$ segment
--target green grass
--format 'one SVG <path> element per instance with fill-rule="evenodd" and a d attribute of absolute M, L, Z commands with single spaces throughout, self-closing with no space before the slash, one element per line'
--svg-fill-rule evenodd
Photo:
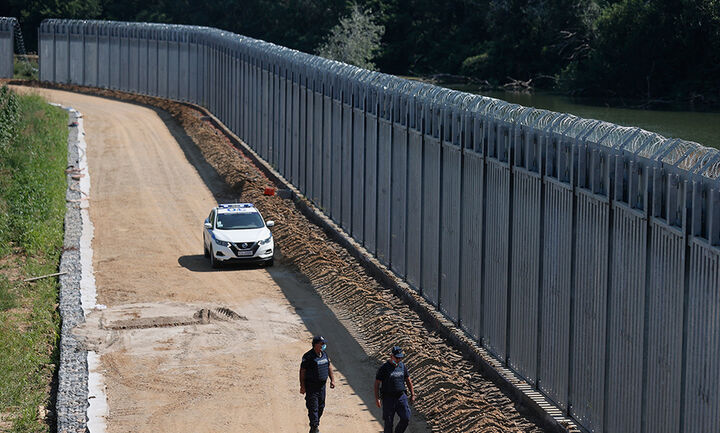
<path fill-rule="evenodd" d="M 14 59 L 14 78 L 19 79 L 33 79 L 37 80 L 39 72 L 38 73 L 39 67 L 38 57 L 33 55 L 23 56 L 16 55 Z M 28 62 L 24 61 L 27 57 Z"/>
<path fill-rule="evenodd" d="M 52 383 L 58 361 L 58 347 L 60 318 L 57 310 L 58 294 L 58 278 L 48 278 L 29 283 L 23 282 L 24 278 L 57 272 L 63 239 L 63 222 L 65 211 L 65 172 L 67 157 L 67 114 L 62 110 L 49 105 L 40 96 L 17 96 L 3 88 L 0 92 L 0 385 L 0 429 L 15 432 L 50 432 L 54 426 L 52 418 L 42 419 L 39 408 L 53 410 Z M 7 112 L 16 107 L 17 116 Z"/>

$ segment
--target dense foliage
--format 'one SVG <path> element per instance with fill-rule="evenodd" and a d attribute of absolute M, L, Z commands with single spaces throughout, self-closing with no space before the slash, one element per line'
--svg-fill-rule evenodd
<path fill-rule="evenodd" d="M 317 51 L 317 55 L 357 66 L 371 70 L 377 69 L 373 61 L 380 48 L 381 39 L 385 29 L 374 22 L 372 11 L 364 11 L 355 3 L 351 8 L 349 16 L 341 18 L 339 24 L 332 28 L 326 41 L 320 45 Z"/>
<path fill-rule="evenodd" d="M 720 0 L 357 0 L 362 10 L 372 10 L 377 24 L 385 28 L 382 44 L 374 61 L 380 70 L 391 73 L 425 75 L 439 73 L 460 74 L 497 84 L 515 80 L 532 80 L 534 86 L 553 87 L 577 94 L 629 96 L 649 99 L 674 98 L 717 103 L 720 99 Z M 183 23 L 212 26 L 263 39 L 307 52 L 315 52 L 342 18 L 350 15 L 353 0 L 126 0 L 71 0 L 65 1 L 9 0 L 0 9 L 0 15 L 18 16 L 33 47 L 38 22 L 44 17 L 62 17 Z"/>

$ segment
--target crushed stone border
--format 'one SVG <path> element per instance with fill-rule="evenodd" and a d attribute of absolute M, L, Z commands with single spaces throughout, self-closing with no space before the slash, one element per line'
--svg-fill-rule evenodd
<path fill-rule="evenodd" d="M 104 307 L 96 304 L 96 290 L 93 272 L 91 243 L 94 229 L 88 213 L 90 182 L 86 151 L 82 114 L 73 108 L 50 103 L 69 112 L 68 154 L 66 174 L 67 183 L 63 249 L 60 262 L 60 276 L 59 307 L 61 318 L 60 353 L 60 364 L 58 370 L 58 387 L 56 403 L 57 419 L 57 432 L 62 433 L 74 433 L 78 432 L 105 433 L 105 421 L 108 411 L 103 376 L 99 368 L 99 356 L 95 352 L 86 350 L 73 334 L 72 329 L 85 322 L 85 317 L 91 310 Z"/>
<path fill-rule="evenodd" d="M 88 386 L 88 374 L 87 351 L 72 333 L 73 328 L 85 322 L 85 318 L 81 303 L 81 290 L 82 270 L 80 248 L 80 241 L 82 230 L 81 203 L 83 199 L 80 189 L 80 178 L 76 177 L 79 172 L 81 156 L 78 144 L 81 132 L 76 125 L 81 115 L 76 110 L 56 104 L 50 104 L 68 110 L 69 123 L 67 171 L 66 210 L 64 221 L 64 231 L 63 252 L 61 256 L 59 271 L 66 273 L 60 276 L 59 309 L 61 317 L 60 360 L 58 371 L 58 387 L 56 404 L 57 420 L 57 432 L 62 433 L 83 433 L 87 431 Z"/>

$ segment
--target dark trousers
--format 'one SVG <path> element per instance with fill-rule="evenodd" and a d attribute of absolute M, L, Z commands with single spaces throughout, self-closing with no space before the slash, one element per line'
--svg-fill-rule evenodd
<path fill-rule="evenodd" d="M 393 433 L 393 427 L 394 417 L 397 412 L 400 420 L 395 429 L 394 433 L 403 433 L 406 429 L 409 423 L 410 415 L 410 409 L 408 400 L 406 395 L 404 393 L 397 397 L 383 397 L 382 403 L 384 426 L 384 433 Z"/>
<path fill-rule="evenodd" d="M 321 386 L 306 387 L 306 392 L 305 396 L 308 413 L 310 427 L 315 427 L 319 426 L 320 417 L 322 416 L 325 405 L 326 388 L 324 384 Z"/>

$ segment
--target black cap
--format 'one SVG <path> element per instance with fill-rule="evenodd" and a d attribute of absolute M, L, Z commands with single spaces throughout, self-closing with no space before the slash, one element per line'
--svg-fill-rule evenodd
<path fill-rule="evenodd" d="M 317 336 L 315 336 L 312 341 L 312 345 L 314 345 L 320 343 L 325 343 L 326 341 L 323 336 L 319 335 Z"/>
<path fill-rule="evenodd" d="M 394 346 L 392 349 L 392 355 L 396 357 L 397 358 L 402 358 L 405 356 L 400 346 Z"/>

